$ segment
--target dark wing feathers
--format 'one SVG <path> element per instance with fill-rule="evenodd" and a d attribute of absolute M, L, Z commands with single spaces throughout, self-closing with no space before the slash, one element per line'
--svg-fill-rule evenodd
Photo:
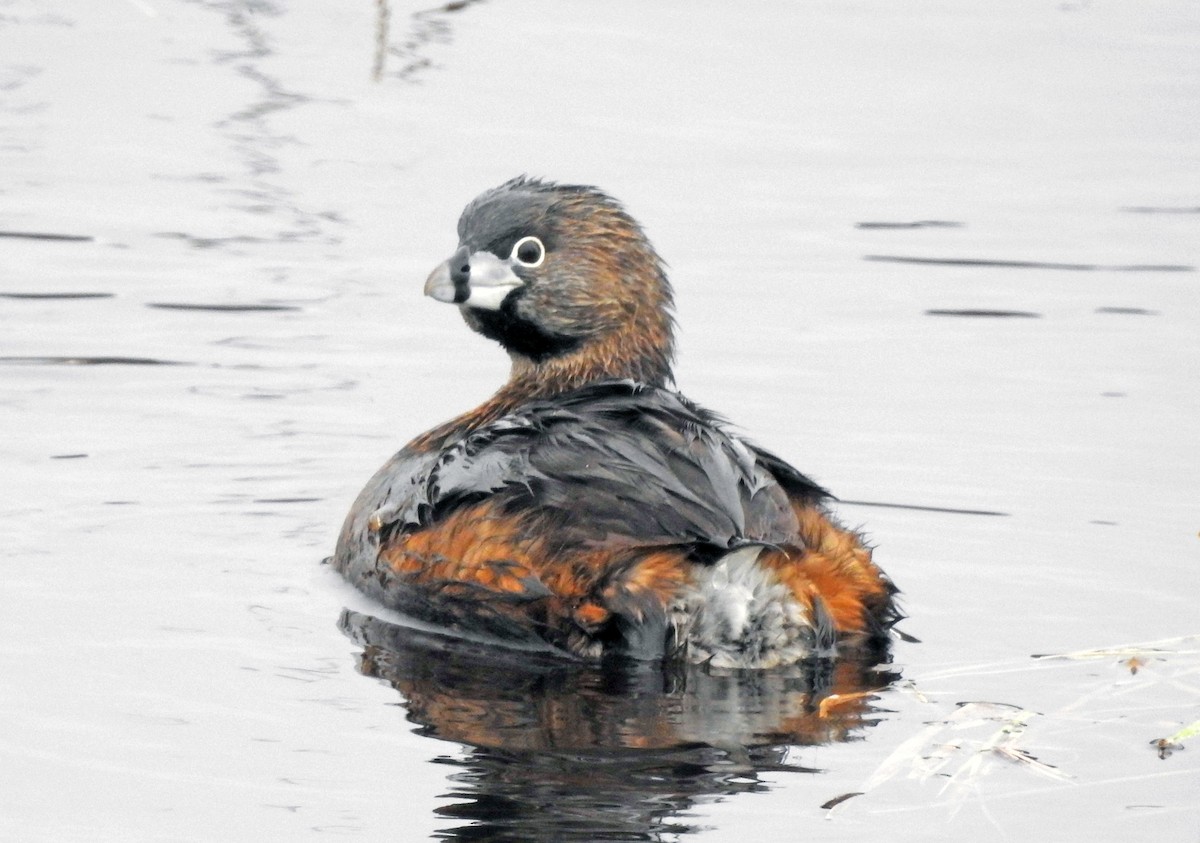
<path fill-rule="evenodd" d="M 713 417 L 671 392 L 624 382 L 606 382 L 545 402 L 533 403 L 464 437 L 422 467 L 427 473 L 390 507 L 392 529 L 407 530 L 427 527 L 457 507 L 489 497 L 510 513 L 559 512 L 557 545 L 633 544 L 645 546 L 698 543 L 730 548 L 748 540 L 780 544 L 794 537 L 796 524 L 785 489 L 820 490 L 773 455 L 752 449 L 721 430 Z"/>
<path fill-rule="evenodd" d="M 746 447 L 752 452 L 754 457 L 785 490 L 790 497 L 798 502 L 815 503 L 832 497 L 828 491 L 803 474 L 788 463 L 771 452 L 746 442 Z"/>

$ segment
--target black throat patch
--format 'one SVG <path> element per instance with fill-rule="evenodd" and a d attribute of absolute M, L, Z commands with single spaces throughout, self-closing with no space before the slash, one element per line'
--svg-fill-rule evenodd
<path fill-rule="evenodd" d="M 521 317 L 516 313 L 515 305 L 520 296 L 520 290 L 506 298 L 498 310 L 468 309 L 466 313 L 469 324 L 479 333 L 498 342 L 508 350 L 537 362 L 569 352 L 578 347 L 581 339 L 547 331 L 535 323 Z"/>

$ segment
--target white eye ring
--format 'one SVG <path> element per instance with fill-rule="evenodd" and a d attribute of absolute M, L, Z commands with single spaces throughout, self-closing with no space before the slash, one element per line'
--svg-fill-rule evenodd
<path fill-rule="evenodd" d="M 518 240 L 514 245 L 511 252 L 510 259 L 527 268 L 536 268 L 544 262 L 546 251 L 544 245 L 540 239 L 535 236 L 527 236 Z M 536 258 L 527 260 L 533 250 L 531 246 L 536 249 Z M 525 258 L 520 254 L 525 251 Z"/>

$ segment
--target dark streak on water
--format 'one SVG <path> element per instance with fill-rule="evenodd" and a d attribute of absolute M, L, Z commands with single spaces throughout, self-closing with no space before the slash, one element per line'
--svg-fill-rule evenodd
<path fill-rule="evenodd" d="M 432 60 L 424 54 L 430 44 L 449 44 L 452 39 L 452 30 L 449 22 L 442 19 L 448 15 L 462 11 L 483 0 L 454 0 L 441 6 L 412 13 L 410 18 L 411 34 L 398 46 L 393 46 L 377 52 L 373 74 L 377 80 L 384 74 L 386 57 L 390 56 L 400 59 L 402 67 L 386 75 L 408 82 L 416 82 L 418 74 L 434 66 Z M 377 45 L 387 44 L 390 14 L 387 0 L 379 0 L 379 11 L 377 22 Z"/>
<path fill-rule="evenodd" d="M 1200 214 L 1200 206 L 1130 206 L 1121 208 L 1123 212 L 1147 214 Z"/>
<path fill-rule="evenodd" d="M 88 457 L 88 454 L 84 453 L 76 453 L 72 454 L 51 455 L 49 459 L 60 460 L 79 459 Z"/>
<path fill-rule="evenodd" d="M 111 298 L 116 297 L 111 293 L 97 293 L 93 292 L 85 293 L 81 292 L 77 293 L 37 293 L 9 292 L 0 294 L 0 298 L 4 298 L 20 300 L 74 300 Z"/>
<path fill-rule="evenodd" d="M 263 312 L 286 311 L 300 311 L 301 307 L 290 305 L 271 305 L 267 304 L 253 305 L 231 304 L 207 304 L 156 302 L 146 303 L 146 307 L 161 309 L 174 310 L 218 312 Z"/>
<path fill-rule="evenodd" d="M 980 309 L 930 309 L 925 311 L 926 315 L 968 317 L 1004 318 L 1041 318 L 1041 314 L 1027 311 Z"/>
<path fill-rule="evenodd" d="M 1135 307 L 1100 307 L 1095 310 L 1096 313 L 1111 314 L 1134 315 L 1157 315 L 1159 311 Z"/>
<path fill-rule="evenodd" d="M 92 236 L 78 235 L 73 235 L 53 233 L 0 231 L 0 238 L 25 239 L 43 241 L 72 242 L 90 242 L 94 240 Z"/>
<path fill-rule="evenodd" d="M 838 503 L 852 505 L 888 508 L 945 513 L 988 516 L 1009 517 L 1009 513 L 995 511 L 939 507 L 920 505 L 838 499 Z"/>
<path fill-rule="evenodd" d="M 932 220 L 918 220 L 920 221 L 896 222 L 874 221 L 856 223 L 856 228 L 875 230 L 903 230 L 925 228 L 959 228 L 964 227 L 964 223 L 952 221 Z"/>
<path fill-rule="evenodd" d="M 153 236 L 169 239 L 181 240 L 198 249 L 210 249 L 233 245 L 252 245 L 272 242 L 269 238 L 246 236 L 212 237 L 204 237 L 181 232 L 162 232 Z"/>
<path fill-rule="evenodd" d="M 1153 264 L 1115 265 L 1085 264 L 1032 261 L 963 258 L 934 258 L 907 256 L 881 255 L 866 255 L 863 259 L 869 261 L 929 265 L 998 268 L 1042 269 L 1077 271 L 1182 272 L 1195 272 L 1195 267 L 1189 265 Z"/>
<path fill-rule="evenodd" d="M 191 365 L 185 362 L 145 358 L 110 356 L 82 357 L 64 356 L 2 356 L 0 360 L 0 364 L 35 365 L 156 365 Z"/>

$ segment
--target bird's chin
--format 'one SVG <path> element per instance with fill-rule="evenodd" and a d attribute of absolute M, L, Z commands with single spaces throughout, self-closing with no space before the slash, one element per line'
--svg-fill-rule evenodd
<path fill-rule="evenodd" d="M 471 285 L 467 299 L 462 303 L 463 307 L 484 310 L 499 310 L 506 298 L 515 290 L 522 286 L 520 283 L 483 286 Z"/>

